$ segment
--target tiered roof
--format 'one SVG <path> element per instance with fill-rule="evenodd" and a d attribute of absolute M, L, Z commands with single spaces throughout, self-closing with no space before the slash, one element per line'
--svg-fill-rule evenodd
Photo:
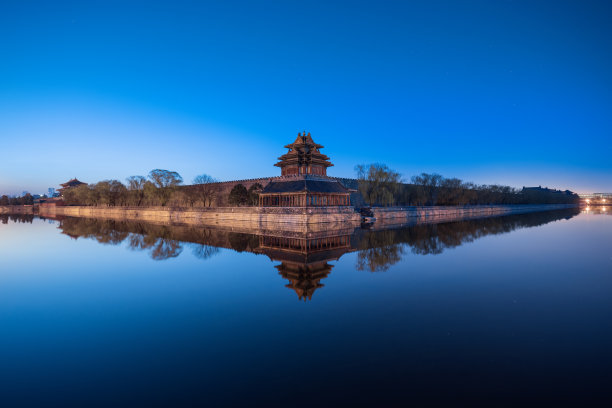
<path fill-rule="evenodd" d="M 289 149 L 288 153 L 281 156 L 275 166 L 283 168 L 290 166 L 300 168 L 304 168 L 306 166 L 318 165 L 325 169 L 334 165 L 329 161 L 329 157 L 321 153 L 320 150 L 325 146 L 315 143 L 310 134 L 305 132 L 299 133 L 296 139 L 293 143 L 283 146 Z"/>
<path fill-rule="evenodd" d="M 72 179 L 64 183 L 59 184 L 64 188 L 73 187 L 86 183 L 84 183 L 82 182 L 75 178 Z"/>

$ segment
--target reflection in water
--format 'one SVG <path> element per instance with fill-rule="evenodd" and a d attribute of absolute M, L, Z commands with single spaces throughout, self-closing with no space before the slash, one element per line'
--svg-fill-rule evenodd
<path fill-rule="evenodd" d="M 219 248 L 213 246 L 202 244 L 195 244 L 193 248 L 193 252 L 194 256 L 198 258 L 198 259 L 205 260 L 211 257 L 216 254 L 220 251 Z"/>
<path fill-rule="evenodd" d="M 404 253 L 404 244 L 396 241 L 398 237 L 397 231 L 391 230 L 383 230 L 370 233 L 366 233 L 359 242 L 359 251 L 357 257 L 357 264 L 356 266 L 358 270 L 366 270 L 372 272 L 386 271 L 391 266 L 397 263 L 401 260 Z"/>
<path fill-rule="evenodd" d="M 324 286 L 320 281 L 328 276 L 333 266 L 324 261 L 307 264 L 302 264 L 290 262 L 283 262 L 279 265 L 275 266 L 278 270 L 280 275 L 289 281 L 286 287 L 295 291 L 298 296 L 299 300 L 311 300 L 315 290 Z"/>
<path fill-rule="evenodd" d="M 582 213 L 587 214 L 608 215 L 612 215 L 612 206 L 608 205 L 599 205 L 597 206 L 588 206 L 583 208 Z"/>
<path fill-rule="evenodd" d="M 333 266 L 327 261 L 339 259 L 344 253 L 352 251 L 350 236 L 345 234 L 336 236 L 322 236 L 317 238 L 264 236 L 259 236 L 259 247 L 256 252 L 265 254 L 274 261 L 281 261 L 281 264 L 276 266 L 281 276 L 290 282 L 285 286 L 295 291 L 301 301 L 311 300 L 315 290 L 324 286 L 320 281 L 328 276 Z"/>
<path fill-rule="evenodd" d="M 17 223 L 32 223 L 35 217 L 34 215 L 30 214 L 0 214 L 0 220 L 1 224 L 6 224 L 10 221 Z"/>
<path fill-rule="evenodd" d="M 267 232 L 238 232 L 183 225 L 166 225 L 129 221 L 121 221 L 85 218 L 58 217 L 61 232 L 75 239 L 82 238 L 93 239 L 102 244 L 117 245 L 126 242 L 128 247 L 134 250 L 148 251 L 152 259 L 161 260 L 178 257 L 182 252 L 184 245 L 192 246 L 193 254 L 199 259 L 207 259 L 219 252 L 219 248 L 226 248 L 241 252 L 263 254 L 281 263 L 275 266 L 281 276 L 289 282 L 286 286 L 296 292 L 300 300 L 310 300 L 316 290 L 324 286 L 321 281 L 329 275 L 334 265 L 328 262 L 337 260 L 347 252 L 357 252 L 357 269 L 374 272 L 386 270 L 400 261 L 409 248 L 412 253 L 422 255 L 435 255 L 485 236 L 507 233 L 520 228 L 534 227 L 558 220 L 570 218 L 580 213 L 581 209 L 571 209 L 445 223 L 398 226 L 375 225 L 370 229 L 357 228 L 349 234 L 346 230 L 302 234 L 284 231 Z M 34 215 L 2 215 L 1 222 L 32 222 Z M 598 209 L 604 213 L 608 209 Z"/>
<path fill-rule="evenodd" d="M 489 235 L 494 235 L 506 233 L 522 228 L 534 227 L 558 220 L 571 218 L 579 213 L 580 209 L 569 209 L 569 210 L 538 212 L 525 214 L 433 224 L 424 224 L 394 229 L 362 230 L 360 237 L 357 241 L 359 250 L 357 267 L 361 270 L 378 271 L 384 271 L 401 260 L 401 256 L 408 246 L 412 253 L 420 255 L 437 255 L 447 250 Z"/>

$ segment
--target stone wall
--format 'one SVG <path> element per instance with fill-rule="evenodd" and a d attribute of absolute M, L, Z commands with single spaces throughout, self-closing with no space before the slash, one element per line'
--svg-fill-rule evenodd
<path fill-rule="evenodd" d="M 106 218 L 120 220 L 137 220 L 149 222 L 161 222 L 208 226 L 219 226 L 243 229 L 276 229 L 280 227 L 298 232 L 314 232 L 327 229 L 342 229 L 352 225 L 359 225 L 362 217 L 350 207 L 328 207 L 306 208 L 274 207 L 224 207 L 201 209 L 191 209 L 159 207 L 100 207 L 67 206 L 54 208 L 40 208 L 40 216 L 67 216 L 97 218 Z"/>
<path fill-rule="evenodd" d="M 34 206 L 30 205 L 15 205 L 11 206 L 0 206 L 0 214 L 34 214 Z"/>
<path fill-rule="evenodd" d="M 372 208 L 373 213 L 377 224 L 388 224 L 405 223 L 410 224 L 431 221 L 441 222 L 475 218 L 480 218 L 516 214 L 520 214 L 539 211 L 547 211 L 565 209 L 578 207 L 578 205 L 568 204 L 541 204 L 537 205 L 498 205 L 464 206 L 428 206 L 418 207 L 414 206 L 406 207 L 392 207 Z"/>
<path fill-rule="evenodd" d="M 240 184 L 244 185 L 247 190 L 253 185 L 257 183 L 261 184 L 263 188 L 272 180 L 281 178 L 279 177 L 269 177 L 265 178 L 260 178 L 239 180 L 211 183 L 210 187 L 214 189 L 216 196 L 212 207 L 229 207 L 228 198 L 230 193 L 234 186 Z M 187 189 L 194 188 L 190 185 L 181 187 Z"/>

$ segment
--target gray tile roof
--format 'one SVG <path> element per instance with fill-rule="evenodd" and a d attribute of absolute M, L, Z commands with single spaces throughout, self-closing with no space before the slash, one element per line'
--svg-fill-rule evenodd
<path fill-rule="evenodd" d="M 300 179 L 302 180 L 280 181 L 272 181 L 262 190 L 262 194 L 274 194 L 294 192 L 305 192 L 303 191 L 318 193 L 350 193 L 342 184 L 335 180 L 316 180 Z"/>

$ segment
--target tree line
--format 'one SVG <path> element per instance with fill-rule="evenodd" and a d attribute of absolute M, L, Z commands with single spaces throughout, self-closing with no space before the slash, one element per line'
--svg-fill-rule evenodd
<path fill-rule="evenodd" d="M 161 169 L 154 169 L 146 176 L 131 176 L 126 179 L 126 184 L 114 179 L 101 181 L 94 184 L 84 184 L 64 190 L 63 199 L 67 205 L 116 206 L 163 206 L 186 207 L 209 207 L 213 205 L 217 192 L 213 185 L 217 180 L 206 174 L 202 174 L 194 178 L 192 186 L 183 186 L 183 179 L 178 172 Z"/>
<path fill-rule="evenodd" d="M 501 185 L 480 185 L 455 178 L 447 178 L 437 174 L 422 173 L 411 178 L 411 183 L 403 183 L 401 174 L 382 164 L 356 165 L 359 192 L 368 206 L 451 206 L 505 204 L 579 204 L 579 195 L 567 190 L 563 191 L 539 187 L 518 189 Z M 63 190 L 63 201 L 68 205 L 101 206 L 159 206 L 182 207 L 212 207 L 216 205 L 220 191 L 216 179 L 206 174 L 202 174 L 194 178 L 192 185 L 183 185 L 183 178 L 175 171 L 156 169 L 150 172 L 147 177 L 141 176 L 128 177 L 125 184 L 118 180 L 105 180 L 92 184 L 84 184 Z M 234 206 L 257 206 L 263 185 L 257 183 L 248 188 L 241 184 L 236 184 L 229 193 L 227 200 L 228 204 Z M 0 205 L 33 205 L 33 195 L 26 194 L 21 197 L 0 196 Z"/>
<path fill-rule="evenodd" d="M 0 206 L 17 205 L 32 205 L 34 200 L 32 195 L 28 193 L 26 193 L 26 194 L 20 197 L 9 197 L 6 195 L 2 195 L 0 198 Z"/>
<path fill-rule="evenodd" d="M 539 187 L 518 189 L 509 186 L 499 185 L 479 185 L 456 178 L 446 178 L 438 174 L 423 173 L 411 178 L 411 183 L 404 183 L 399 173 L 390 169 L 385 164 L 372 164 L 370 165 L 358 165 L 355 169 L 357 173 L 359 190 L 366 204 L 373 206 L 454 206 L 504 204 L 578 204 L 580 199 L 578 195 L 568 190 L 563 191 Z"/>
<path fill-rule="evenodd" d="M 202 208 L 215 206 L 221 190 L 215 184 L 218 180 L 206 174 L 202 174 L 195 177 L 192 185 L 183 185 L 183 179 L 178 172 L 161 169 L 154 169 L 146 176 L 133 176 L 126 178 L 126 185 L 118 180 L 106 180 L 91 184 L 84 184 L 66 189 L 63 193 L 63 199 L 67 205 L 104 206 L 158 206 L 181 207 L 195 207 Z M 229 205 L 242 206 L 257 205 L 262 185 L 257 183 L 248 189 L 242 184 L 235 185 L 229 194 L 228 201 Z"/>

